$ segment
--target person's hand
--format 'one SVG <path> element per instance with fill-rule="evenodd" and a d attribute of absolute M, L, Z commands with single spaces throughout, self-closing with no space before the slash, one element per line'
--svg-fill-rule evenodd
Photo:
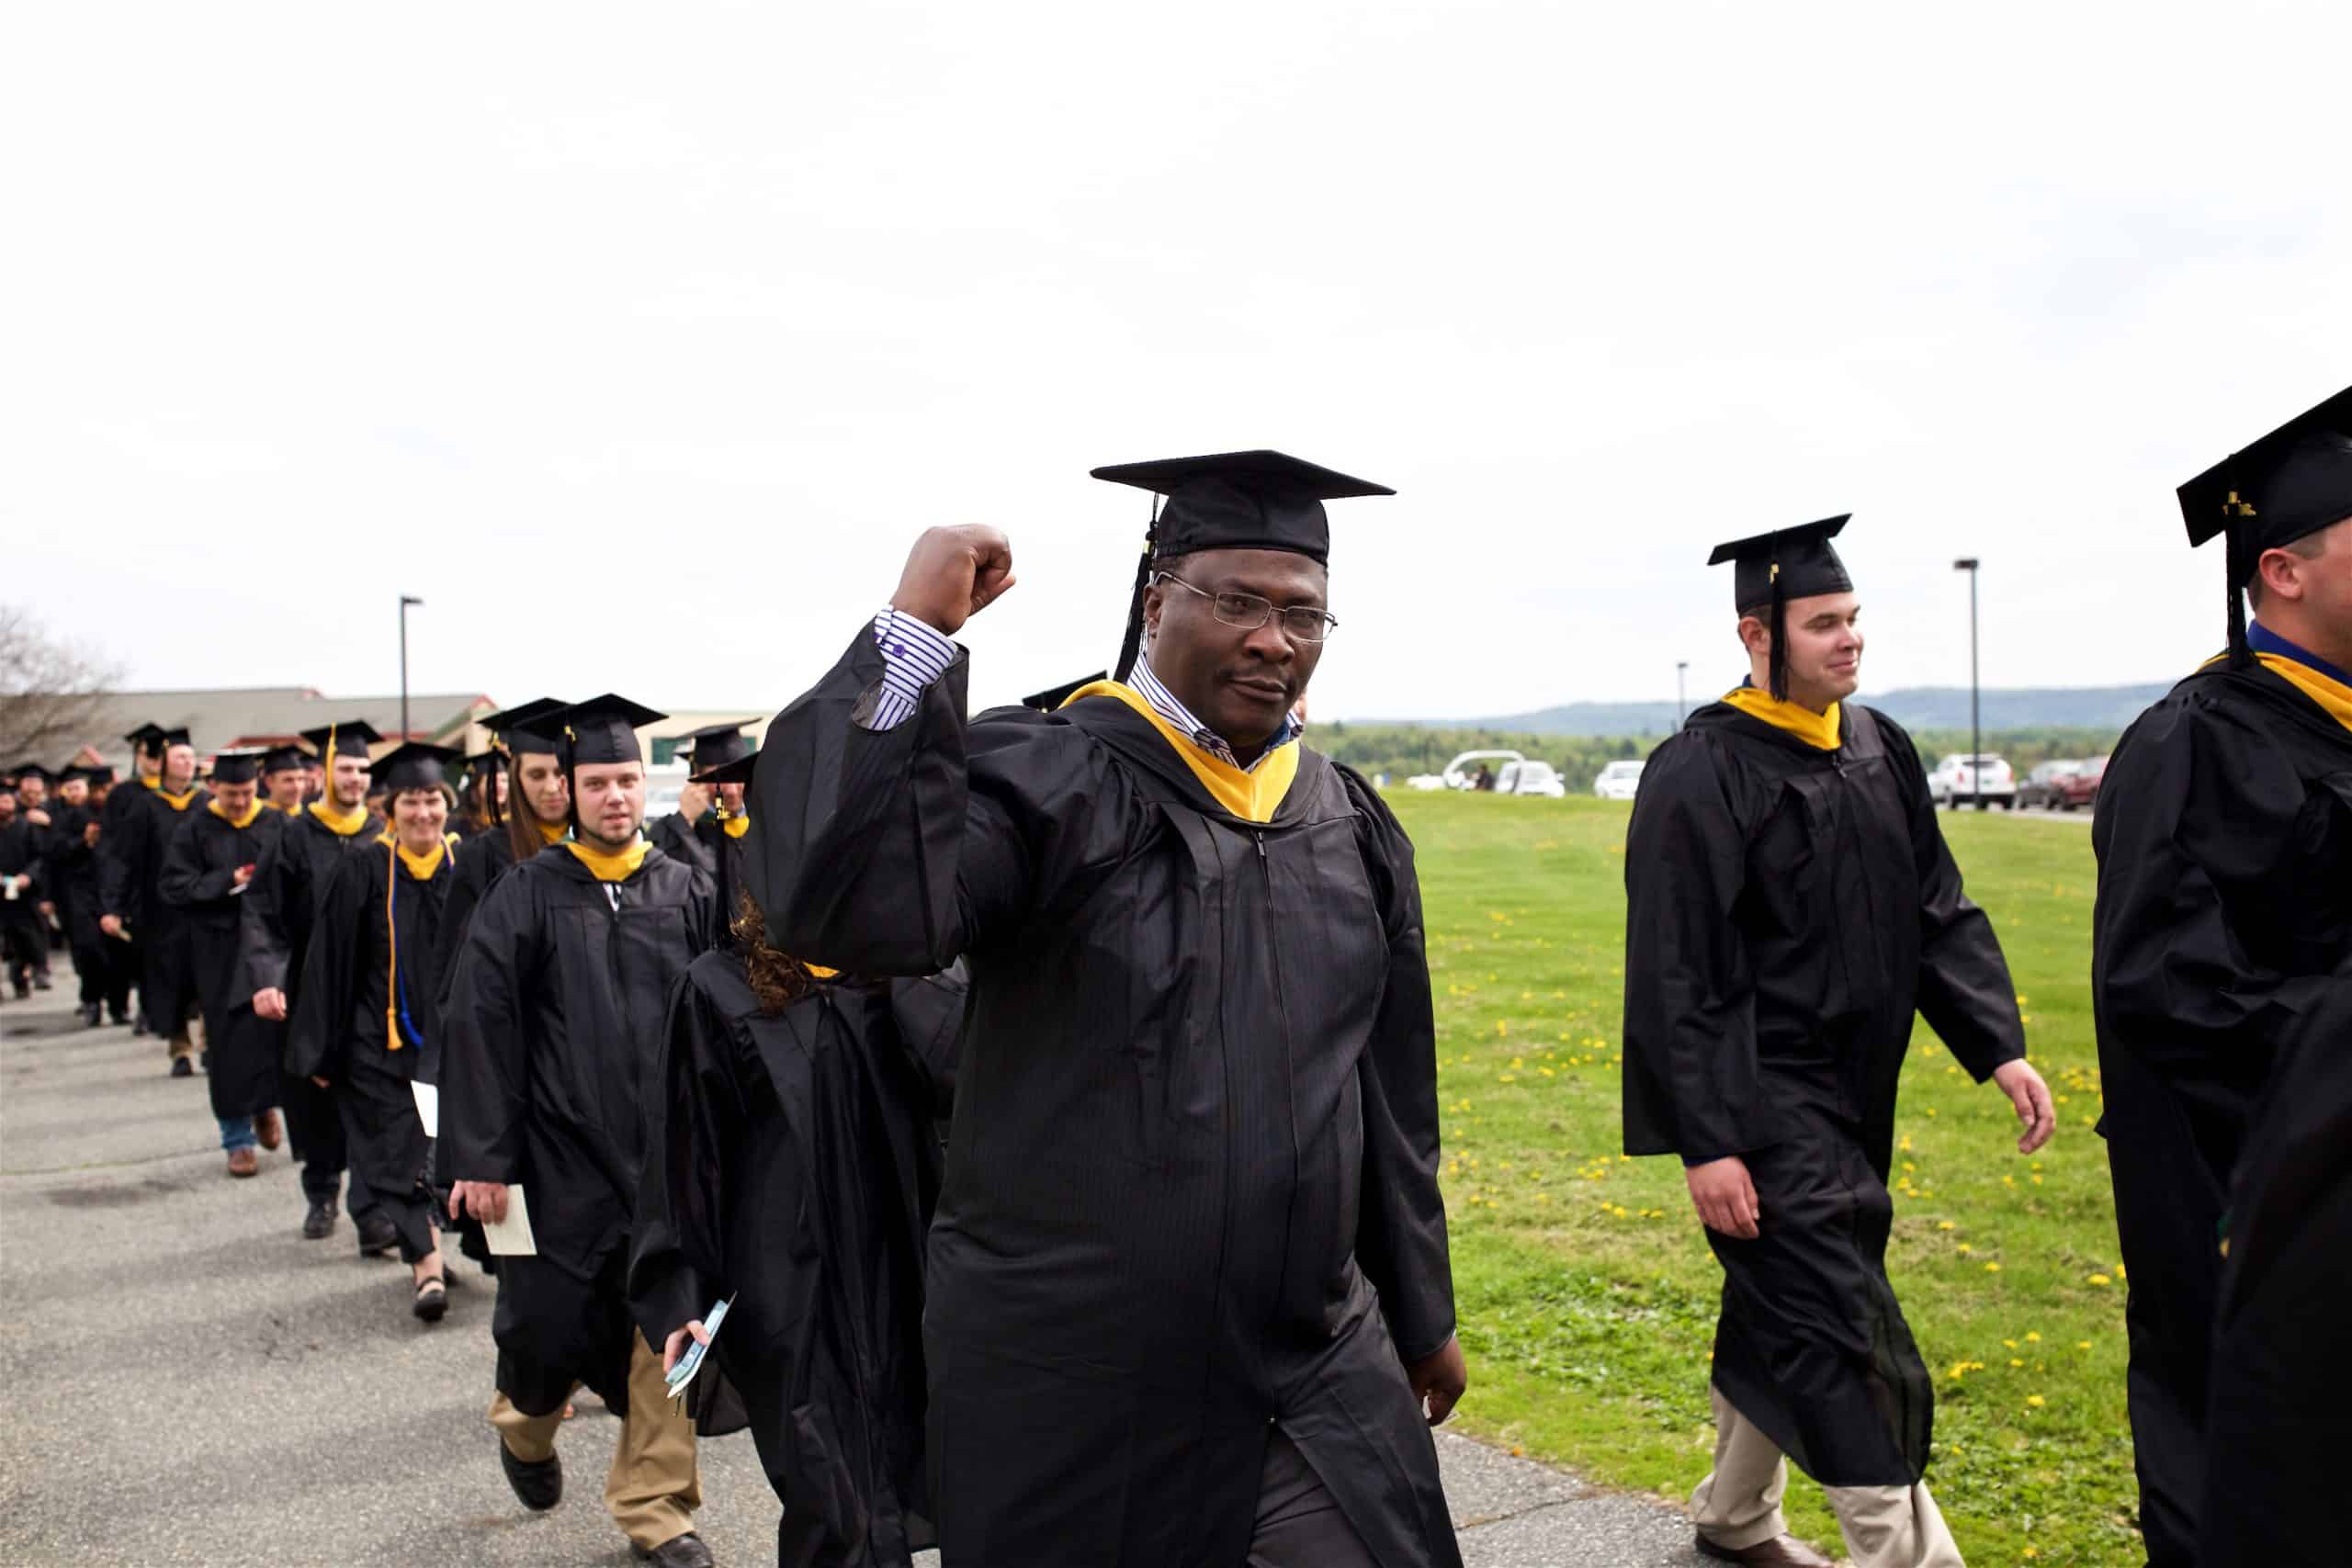
<path fill-rule="evenodd" d="M 45 827 L 51 825 L 51 818 L 46 811 L 40 807 L 29 807 L 25 814 L 27 820 L 33 825 Z"/>
<path fill-rule="evenodd" d="M 1994 1082 L 2009 1096 L 2018 1120 L 2026 1128 L 2018 1140 L 2019 1155 L 2031 1155 L 2049 1143 L 2056 1126 L 2052 1098 L 2043 1079 L 2030 1064 L 2020 1058 L 2004 1064 L 1994 1071 Z"/>
<path fill-rule="evenodd" d="M 683 1355 L 689 1338 L 707 1347 L 711 1341 L 711 1337 L 703 1320 L 694 1319 L 681 1328 L 671 1333 L 664 1342 L 662 1369 L 665 1378 L 673 1371 Z"/>
<path fill-rule="evenodd" d="M 689 782 L 682 787 L 678 806 L 678 815 L 689 825 L 698 822 L 710 807 L 713 799 L 712 786 Z"/>
<path fill-rule="evenodd" d="M 1407 1368 L 1409 1383 L 1417 1404 L 1423 1409 L 1428 1425 L 1434 1427 L 1447 1420 L 1467 1387 L 1467 1373 L 1465 1361 L 1457 1339 L 1451 1338 L 1437 1351 Z"/>
<path fill-rule="evenodd" d="M 915 542 L 890 606 L 952 637 L 970 618 L 1010 590 L 1015 582 L 1009 538 L 1001 531 L 982 525 L 930 528 Z"/>
<path fill-rule="evenodd" d="M 109 937 L 119 938 L 123 935 L 123 923 L 119 916 L 108 914 L 101 917 L 99 926 L 102 933 Z"/>
<path fill-rule="evenodd" d="M 249 884 L 256 870 L 255 863 L 247 863 L 237 868 L 233 874 L 233 885 L 242 887 Z"/>
<path fill-rule="evenodd" d="M 331 1087 L 330 1079 L 325 1077 L 314 1075 L 309 1079 L 313 1085 L 322 1089 L 327 1089 Z"/>
<path fill-rule="evenodd" d="M 85 825 L 82 835 L 85 846 L 95 848 L 99 841 L 101 827 L 100 821 L 93 820 Z"/>
<path fill-rule="evenodd" d="M 37 906 L 38 912 L 44 917 L 53 917 L 56 911 L 56 907 L 53 901 L 43 899 Z"/>
<path fill-rule="evenodd" d="M 262 987 L 254 992 L 252 1000 L 253 1009 L 257 1017 L 266 1021 L 284 1021 L 287 1016 L 287 998 L 282 989 L 276 987 Z"/>
<path fill-rule="evenodd" d="M 1741 1239 L 1756 1239 L 1759 1235 L 1760 1210 L 1751 1176 L 1742 1157 L 1732 1156 L 1686 1168 L 1686 1180 L 1698 1213 L 1709 1229 Z"/>
<path fill-rule="evenodd" d="M 452 1219 L 461 1218 L 464 1213 L 470 1213 L 478 1220 L 489 1223 L 502 1223 L 505 1218 L 508 1203 L 508 1189 L 504 1183 L 460 1180 L 453 1185 L 449 1203 L 449 1212 Z"/>

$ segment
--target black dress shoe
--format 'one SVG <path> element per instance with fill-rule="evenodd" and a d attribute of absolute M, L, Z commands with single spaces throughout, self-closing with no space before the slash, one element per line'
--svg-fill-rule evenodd
<path fill-rule="evenodd" d="M 358 1253 L 363 1258 L 381 1256 L 388 1253 L 397 1246 L 399 1235 L 396 1226 L 390 1217 L 379 1212 L 363 1218 L 354 1217 L 358 1233 Z"/>
<path fill-rule="evenodd" d="M 173 1058 L 169 1075 L 175 1079 L 195 1076 L 194 1065 L 187 1056 Z"/>
<path fill-rule="evenodd" d="M 79 1015 L 86 1027 L 94 1028 L 101 1025 L 101 1010 L 97 1003 L 88 1003 L 83 1005 L 78 1010 Z"/>
<path fill-rule="evenodd" d="M 32 985 L 37 991 L 46 992 L 52 989 L 52 982 L 48 973 L 36 973 Z"/>
<path fill-rule="evenodd" d="M 133 1038 L 141 1038 L 150 1033 L 143 1015 L 132 1021 Z M 126 1021 L 124 1016 L 117 1015 L 113 1021 L 119 1024 Z"/>
<path fill-rule="evenodd" d="M 715 1568 L 715 1559 L 706 1544 L 690 1530 L 650 1551 L 639 1551 L 637 1554 L 642 1559 L 662 1568 Z"/>
<path fill-rule="evenodd" d="M 334 1228 L 338 1213 L 338 1203 L 333 1196 L 312 1199 L 301 1228 L 302 1237 L 311 1240 L 322 1239 L 329 1235 Z"/>
<path fill-rule="evenodd" d="M 529 1464 L 518 1459 L 501 1438 L 498 1445 L 503 1472 L 516 1496 L 526 1507 L 537 1512 L 554 1508 L 560 1502 L 562 1492 L 562 1473 L 560 1455 L 554 1455 L 543 1461 Z"/>

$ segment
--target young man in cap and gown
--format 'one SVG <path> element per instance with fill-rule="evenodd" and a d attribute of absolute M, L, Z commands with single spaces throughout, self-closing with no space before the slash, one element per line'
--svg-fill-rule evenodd
<path fill-rule="evenodd" d="M 47 859 L 49 893 L 66 937 L 78 984 L 78 1013 L 86 1026 L 97 1027 L 110 1009 L 117 1023 L 127 1020 L 127 985 L 110 961 L 109 944 L 99 929 L 99 851 L 102 830 L 99 810 L 90 800 L 89 790 L 101 774 L 110 780 L 111 769 L 74 765 L 61 773 Z"/>
<path fill-rule="evenodd" d="M 2352 389 L 2344 390 L 2183 485 L 2177 493 L 2192 545 L 2225 540 L 2228 647 L 2133 722 L 2110 759 L 2093 823 L 2100 876 L 2094 915 L 2093 988 L 2118 1228 L 2129 1281 L 2130 1402 L 2143 1532 L 2153 1568 L 2197 1563 L 2201 1496 L 2245 1518 L 2246 1498 L 2204 1478 L 2208 1404 L 2228 1398 L 2244 1432 L 2249 1389 L 2225 1389 L 2208 1372 L 2234 1172 L 2243 1159 L 2276 1156 L 2252 1141 L 2250 1119 L 2275 1071 L 2299 1050 L 2345 1054 L 2343 996 L 2352 954 Z M 2262 1457 L 2280 1455 L 2284 1428 L 2232 1452 L 2229 1485 L 2245 1483 Z M 2281 1462 L 2322 1496 L 2330 1495 L 2322 1448 Z M 2280 1389 L 2275 1362 L 2260 1387 Z M 2309 1276 L 2289 1264 L 2278 1280 Z"/>
<path fill-rule="evenodd" d="M 322 760 L 327 784 L 322 795 L 285 818 L 285 829 L 265 856 L 243 910 L 241 939 L 254 1010 L 263 1020 L 284 1021 L 297 1006 L 313 927 L 339 867 L 372 846 L 386 824 L 365 806 L 371 779 L 370 749 L 384 739 L 364 719 L 324 725 L 300 733 Z M 301 1233 L 307 1240 L 332 1235 L 348 1162 L 345 1130 L 334 1087 L 315 1084 L 311 1074 L 288 1071 L 284 1100 L 294 1155 L 302 1162 L 301 1183 L 307 1207 Z M 350 1173 L 348 1202 L 361 1256 L 377 1256 L 394 1247 L 398 1236 L 390 1218 L 380 1212 L 362 1173 Z"/>
<path fill-rule="evenodd" d="M 689 761 L 693 773 L 676 812 L 657 819 L 650 832 L 655 843 L 675 857 L 690 862 L 716 878 L 719 871 L 720 851 L 723 845 L 736 861 L 736 886 L 743 886 L 742 846 L 751 823 L 744 804 L 746 786 L 743 781 L 711 784 L 700 777 L 752 754 L 752 742 L 742 732 L 746 720 L 704 728 L 680 739 L 693 741 Z"/>
<path fill-rule="evenodd" d="M 374 761 L 370 775 L 384 782 L 392 816 L 390 826 L 337 864 L 312 919 L 286 1047 L 288 1072 L 315 1087 L 329 1088 L 342 1121 L 355 1189 L 367 1190 L 413 1272 L 412 1312 L 424 1322 L 438 1322 L 447 1308 L 447 1284 L 431 1175 L 431 1145 L 413 1085 L 437 1086 L 440 1080 L 439 926 L 446 914 L 455 851 L 445 835 L 449 796 L 443 771 L 458 755 L 453 750 L 412 741 Z"/>
<path fill-rule="evenodd" d="M 219 752 L 215 761 L 213 795 L 205 807 L 178 821 L 165 852 L 157 887 L 164 902 L 184 911 L 206 1032 L 209 1096 L 231 1177 L 252 1177 L 259 1169 L 255 1145 L 274 1150 L 282 1142 L 283 1024 L 257 1014 L 240 938 L 244 899 L 265 853 L 286 827 L 286 818 L 266 808 L 258 798 L 258 765 L 264 753 L 257 750 Z"/>
<path fill-rule="evenodd" d="M 498 1258 L 498 1396 L 490 1412 L 508 1482 L 528 1508 L 553 1507 L 562 1491 L 555 1438 L 567 1398 L 583 1382 L 624 1419 L 605 1493 L 607 1509 L 639 1551 L 663 1568 L 696 1568 L 712 1561 L 691 1521 L 700 1499 L 692 1419 L 666 1393 L 660 1355 L 637 1329 L 626 1285 L 632 1212 L 643 1156 L 643 1100 L 653 1092 L 669 996 L 695 956 L 713 945 L 719 921 L 710 878 L 655 848 L 641 836 L 646 777 L 636 729 L 662 716 L 610 694 L 548 716 L 571 794 L 571 835 L 501 876 L 473 911 L 443 1009 L 442 1168 L 452 1183 L 451 1212 L 499 1224 L 518 1188 L 526 1205 L 537 1252 Z M 684 1323 L 695 1310 L 686 1303 L 668 1321 Z"/>
<path fill-rule="evenodd" d="M 1013 582 L 1010 544 L 992 528 L 933 529 L 917 542 L 888 608 L 859 630 L 835 669 L 775 720 L 756 771 L 753 840 L 768 941 L 801 960 L 865 975 L 922 976 L 965 958 L 972 984 L 943 1196 L 930 1237 L 924 1324 L 933 1498 L 944 1559 L 964 1568 L 1061 1563 L 1458 1564 L 1429 1424 L 1444 1419 L 1464 1387 L 1441 1193 L 1432 1014 L 1411 845 L 1363 779 L 1298 743 L 1291 717 L 1329 633 L 1327 500 L 1387 490 L 1263 450 L 1104 468 L 1096 476 L 1164 496 L 1139 567 L 1117 679 L 1081 689 L 1053 715 L 1016 706 L 966 718 L 967 654 L 950 638 Z"/>
<path fill-rule="evenodd" d="M 197 757 L 187 731 L 149 725 L 132 734 L 141 764 L 140 787 L 117 790 L 110 798 L 101 837 L 100 930 L 111 940 L 129 934 L 138 944 L 141 1015 L 148 1031 L 165 1040 L 172 1077 L 193 1077 L 198 1049 L 188 1028 L 198 1006 L 189 926 L 183 910 L 163 897 L 159 888 L 167 846 L 191 812 L 203 813 L 212 797 L 196 783 Z M 158 763 L 153 775 L 145 770 L 150 756 Z"/>
<path fill-rule="evenodd" d="M 1830 540 L 1847 522 L 1841 516 L 1720 547 L 1710 564 L 1732 561 L 1748 681 L 1696 713 L 1651 756 L 1628 829 L 1623 1100 L 1626 1152 L 1677 1155 L 1725 1281 L 1711 1376 L 1718 1432 L 1713 1470 L 1691 1498 L 1700 1552 L 1719 1562 L 1826 1565 L 1829 1561 L 1788 1535 L 1780 1506 L 1790 1459 L 1825 1487 L 1857 1568 L 1958 1568 L 1961 1557 L 1923 1480 L 1930 1451 L 1934 1389 L 1884 1270 L 1894 1204 L 1887 1188 L 1899 1074 L 1917 1013 L 1976 1080 L 1996 1079 L 2025 1125 L 2020 1153 L 2041 1148 L 2054 1127 L 2050 1093 L 2029 1064 L 2013 984 L 1988 919 L 1964 894 L 1909 737 L 1886 716 L 1854 703 L 1862 649 L 1859 600 Z"/>

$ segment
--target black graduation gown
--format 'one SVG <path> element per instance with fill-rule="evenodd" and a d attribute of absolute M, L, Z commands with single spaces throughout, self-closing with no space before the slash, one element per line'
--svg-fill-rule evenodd
<path fill-rule="evenodd" d="M 745 1406 L 765 1472 L 784 1506 L 777 1561 L 793 1568 L 883 1568 L 932 1543 L 922 1478 L 923 1366 L 921 1340 L 923 1234 L 936 1199 L 941 1155 L 933 1134 L 932 1077 L 910 1041 L 934 1026 L 930 995 L 911 986 L 824 982 L 776 1016 L 763 1015 L 736 953 L 721 950 L 698 957 L 673 1000 L 660 1096 L 648 1098 L 648 1142 L 632 1247 L 631 1295 L 648 1305 L 639 1323 L 653 1346 L 685 1321 L 667 1316 L 683 1298 L 702 1317 L 718 1298 L 734 1300 L 712 1352 Z M 894 991 L 916 1001 L 914 1017 L 901 1020 L 893 1006 Z"/>
<path fill-rule="evenodd" d="M 752 843 L 770 940 L 794 955 L 860 975 L 923 975 L 965 956 L 972 980 L 945 1180 L 928 1254 L 929 1453 L 944 1551 L 961 1568 L 1037 1563 L 1233 1564 L 1246 1554 L 1272 1424 L 1296 1441 L 1374 1553 L 1392 1568 L 1460 1562 L 1429 1436 L 1403 1367 L 1446 1346 L 1454 1320 L 1438 1163 L 1433 1027 L 1416 881 L 1407 838 L 1364 782 L 1310 750 L 1269 824 L 1227 815 L 1148 721 L 1111 698 L 1079 702 L 1051 716 L 1011 708 L 964 720 L 967 658 L 960 654 L 907 721 L 884 733 L 856 726 L 885 670 L 864 631 L 831 672 L 776 719 L 756 775 Z"/>
<path fill-rule="evenodd" d="M 248 973 L 255 990 L 270 987 L 286 992 L 291 1010 L 298 1007 L 311 932 L 338 865 L 363 848 L 373 846 L 386 826 L 380 817 L 369 814 L 349 833 L 337 832 L 305 807 L 284 816 L 285 826 L 260 865 L 242 912 L 241 941 Z M 333 1198 L 348 1158 L 344 1121 L 333 1082 L 323 1089 L 289 1066 L 283 1092 L 288 1138 L 295 1155 L 304 1162 L 304 1187 L 311 1198 Z M 374 1214 L 375 1201 L 363 1177 L 351 1184 L 350 1210 L 356 1220 Z"/>
<path fill-rule="evenodd" d="M 110 976 L 105 938 L 99 928 L 99 851 L 86 840 L 85 829 L 99 819 L 88 807 L 60 804 L 52 807 L 47 853 L 49 897 L 55 902 L 60 925 L 65 933 L 81 985 L 81 998 L 85 1004 L 104 998 Z"/>
<path fill-rule="evenodd" d="M 435 1197 L 429 1176 L 431 1148 L 410 1085 L 439 1083 L 439 931 L 453 877 L 454 848 L 445 853 L 429 880 L 419 881 L 381 838 L 335 865 L 322 906 L 316 912 L 286 1043 L 286 1068 L 299 1077 L 324 1077 L 333 1086 L 352 1171 L 398 1231 L 402 1258 L 415 1263 L 435 1249 Z"/>
<path fill-rule="evenodd" d="M 491 887 L 514 865 L 513 847 L 504 828 L 466 840 L 466 853 L 458 859 L 442 920 L 438 969 L 446 998 L 447 988 L 454 976 L 458 953 L 464 941 L 474 911 Z"/>
<path fill-rule="evenodd" d="M 208 812 L 210 792 L 197 787 L 185 806 L 177 808 L 159 791 L 135 780 L 116 787 L 109 798 L 100 844 L 106 854 L 101 875 L 102 913 L 117 914 L 127 925 L 138 943 L 141 1010 L 151 1031 L 168 1038 L 179 1032 L 196 1010 L 198 998 L 189 922 L 186 911 L 162 896 L 159 887 L 166 850 L 185 818 Z"/>
<path fill-rule="evenodd" d="M 642 1105 L 652 1095 L 670 991 L 695 955 L 713 944 L 716 903 L 708 877 L 653 848 L 626 881 L 602 884 L 564 844 L 556 844 L 502 876 L 474 911 L 443 1007 L 441 1166 L 444 1180 L 484 1180 L 525 1187 L 537 1256 L 499 1259 L 500 1297 L 492 1329 L 500 1348 L 498 1387 L 526 1414 L 558 1409 L 575 1382 L 585 1382 L 617 1411 L 627 1409 L 627 1373 L 634 1331 L 625 1289 L 629 1221 L 642 1159 Z"/>
<path fill-rule="evenodd" d="M 2130 1393 L 2143 1534 L 2156 1568 L 2195 1561 L 2209 1349 L 2221 1264 L 2217 1231 L 2251 1112 L 2278 1059 L 2308 1036 L 2352 942 L 2352 735 L 2291 684 L 2260 666 L 2240 672 L 2217 664 L 2190 676 L 2132 724 L 2111 758 L 2093 822 L 2100 880 L 2094 915 L 2094 998 L 2120 1244 L 2129 1276 Z"/>
<path fill-rule="evenodd" d="M 1764 1220 L 1756 1240 L 1706 1234 L 1726 1273 L 1712 1377 L 1727 1400 L 1824 1485 L 1911 1485 L 1925 1472 L 1931 1434 L 1933 1388 L 1884 1270 L 1893 1205 L 1886 1189 L 1899 1074 L 1917 1010 L 1978 1082 L 2025 1051 L 2012 981 L 1986 916 L 1968 899 L 1939 827 L 1912 741 L 1891 719 L 1852 704 L 1842 705 L 1840 748 L 1824 751 L 1724 703 L 1702 707 L 1651 756 L 1628 829 L 1623 1090 L 1625 1150 L 1632 1155 L 1675 1153 L 1690 1165 L 1738 1154 L 1750 1169 Z"/>
<path fill-rule="evenodd" d="M 157 883 L 162 902 L 185 911 L 196 986 L 204 1017 L 210 1100 L 217 1119 L 247 1117 L 279 1105 L 282 1096 L 283 1022 L 260 1018 L 252 1006 L 254 990 L 242 951 L 243 893 L 232 880 L 239 867 L 257 864 L 285 826 L 285 818 L 264 807 L 242 829 L 208 805 L 189 811 L 174 830 Z"/>
<path fill-rule="evenodd" d="M 2340 1476 L 2346 1409 L 2352 1409 L 2352 1364 L 2341 1347 L 2346 1301 L 2352 1301 L 2352 959 L 2306 1016 L 2312 1025 L 2279 1066 L 2249 1129 L 2227 1224 L 2230 1247 L 2222 1269 L 2207 1416 L 2205 1485 L 2199 1568 L 2335 1568 L 2346 1556 Z"/>
<path fill-rule="evenodd" d="M 0 948 L 4 948 L 9 981 L 24 981 L 28 971 L 46 960 L 46 931 L 39 912 L 39 904 L 48 896 L 40 838 L 35 827 L 20 814 L 0 829 L 0 875 L 28 878 L 12 898 L 0 897 Z"/>

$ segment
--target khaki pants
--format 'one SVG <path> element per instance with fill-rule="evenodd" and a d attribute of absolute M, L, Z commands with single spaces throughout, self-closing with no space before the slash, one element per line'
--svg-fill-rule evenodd
<path fill-rule="evenodd" d="M 171 1033 L 166 1043 L 168 1059 L 195 1058 L 206 1046 L 203 1026 L 200 1018 L 190 1018 L 182 1028 Z"/>
<path fill-rule="evenodd" d="M 639 1335 L 635 1336 L 629 1370 L 628 1416 L 624 1418 L 605 1487 L 605 1506 L 635 1547 L 647 1552 L 692 1529 L 692 1511 L 700 1506 L 695 1429 L 681 1402 L 668 1397 L 660 1359 Z M 488 1416 L 510 1452 L 526 1463 L 541 1462 L 556 1455 L 555 1437 L 562 1423 L 560 1409 L 541 1416 L 526 1416 L 499 1393 L 492 1400 Z"/>
<path fill-rule="evenodd" d="M 1690 1506 L 1694 1526 L 1709 1541 L 1734 1551 L 1755 1545 L 1787 1533 L 1781 1505 L 1788 1483 L 1785 1460 L 1769 1438 L 1748 1422 L 1719 1392 L 1710 1388 L 1718 1431 L 1713 1472 L 1693 1492 Z M 1964 1568 L 1963 1561 L 1925 1483 L 1909 1486 L 1824 1487 L 1840 1526 L 1854 1568 Z"/>

